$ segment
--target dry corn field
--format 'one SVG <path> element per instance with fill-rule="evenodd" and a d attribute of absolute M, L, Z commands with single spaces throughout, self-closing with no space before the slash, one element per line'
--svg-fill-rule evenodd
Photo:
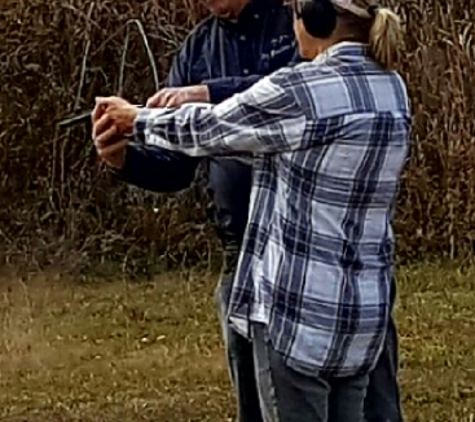
<path fill-rule="evenodd" d="M 84 127 L 59 132 L 56 121 L 73 112 L 91 107 L 95 95 L 121 93 L 134 102 L 142 102 L 152 94 L 166 74 L 172 56 L 188 31 L 204 15 L 198 0 L 66 0 L 3 0 L 0 4 L 0 32 L 5 35 L 0 47 L 0 192 L 3 205 L 0 209 L 0 255 L 7 264 L 41 268 L 64 265 L 79 272 L 113 260 L 131 274 L 173 262 L 202 261 L 217 247 L 204 218 L 207 197 L 199 181 L 191 190 L 178 195 L 156 196 L 130 189 L 109 177 L 99 165 Z M 474 28 L 475 0 L 393 0 L 389 3 L 398 10 L 407 28 L 407 50 L 400 68 L 410 87 L 414 114 L 414 145 L 400 197 L 397 218 L 400 258 L 406 260 L 471 256 L 475 237 L 475 161 L 474 124 L 475 84 L 471 81 L 475 71 Z"/>
<path fill-rule="evenodd" d="M 202 270 L 170 272 L 170 267 L 211 266 L 218 246 L 205 220 L 206 195 L 199 180 L 190 190 L 176 195 L 158 196 L 131 189 L 112 179 L 99 164 L 88 139 L 88 128 L 75 128 L 61 133 L 56 126 L 57 120 L 76 111 L 90 108 L 96 95 L 118 93 L 139 104 L 152 94 L 165 76 L 174 52 L 188 32 L 205 14 L 197 0 L 4 0 L 0 1 L 0 127 L 0 267 L 16 268 L 15 276 L 0 278 L 0 420 L 8 422 L 99 422 L 138 421 L 183 422 L 228 421 L 234 417 L 234 403 L 228 379 L 212 295 L 216 276 Z M 475 0 L 392 0 L 388 3 L 399 11 L 407 28 L 407 50 L 400 68 L 410 88 L 414 115 L 414 145 L 401 191 L 397 216 L 398 252 L 401 263 L 397 312 L 401 339 L 401 377 L 404 407 L 408 422 L 467 422 L 475 420 L 475 266 L 470 264 L 475 240 L 475 83 Z M 57 274 L 72 273 L 74 280 Z"/>

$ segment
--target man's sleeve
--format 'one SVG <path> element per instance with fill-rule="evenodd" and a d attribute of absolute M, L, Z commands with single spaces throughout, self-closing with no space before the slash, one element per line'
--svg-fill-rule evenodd
<path fill-rule="evenodd" d="M 237 93 L 243 92 L 249 88 L 265 76 L 264 74 L 254 74 L 252 75 L 237 77 L 227 77 L 204 80 L 202 84 L 207 86 L 209 90 L 210 100 L 211 104 L 217 104 L 229 98 L 233 95 Z M 293 55 L 287 65 L 289 67 L 293 66 L 301 62 L 302 60 L 299 54 L 296 45 L 295 50 Z"/>
<path fill-rule="evenodd" d="M 143 189 L 161 193 L 170 192 L 177 192 L 188 188 L 194 179 L 196 171 L 198 160 L 180 153 L 171 151 L 152 145 L 145 145 L 131 144 L 127 146 L 125 166 L 120 171 L 114 172 L 119 179 Z"/>
<path fill-rule="evenodd" d="M 250 75 L 243 77 L 228 77 L 211 79 L 203 81 L 202 84 L 207 86 L 209 91 L 210 101 L 213 104 L 217 104 L 237 93 L 243 92 L 266 75 Z"/>
<path fill-rule="evenodd" d="M 126 150 L 125 166 L 119 171 L 113 171 L 120 180 L 146 190 L 157 192 L 176 192 L 188 188 L 195 178 L 196 170 L 201 159 L 188 156 L 182 153 L 170 151 L 153 145 L 145 145 L 129 144 Z M 174 58 L 169 74 L 165 83 L 168 86 L 188 86 L 188 66 L 190 54 L 190 38 L 188 38 Z"/>
<path fill-rule="evenodd" d="M 193 35 L 189 35 L 180 48 L 178 52 L 174 57 L 172 64 L 165 82 L 165 87 L 181 87 L 186 86 L 190 84 L 189 77 L 189 73 L 188 69 L 191 57 L 192 43 L 192 39 Z"/>

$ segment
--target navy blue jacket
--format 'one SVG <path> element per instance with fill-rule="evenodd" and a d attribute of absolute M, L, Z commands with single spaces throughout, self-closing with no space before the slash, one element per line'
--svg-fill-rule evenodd
<path fill-rule="evenodd" d="M 211 103 L 218 103 L 238 92 L 244 91 L 265 75 L 298 61 L 294 36 L 292 14 L 279 0 L 253 0 L 243 10 L 236 21 L 225 21 L 212 16 L 206 19 L 189 34 L 175 58 L 165 85 L 174 87 L 201 84 L 206 84 L 209 89 Z M 206 159 L 208 187 L 213 203 L 211 208 L 213 222 L 224 244 L 241 242 L 247 221 L 251 182 L 251 167 L 233 160 L 212 158 Z M 195 177 L 196 169 L 202 158 L 189 157 L 177 152 L 166 151 L 157 147 L 130 145 L 127 150 L 126 163 L 119 176 L 129 183 L 145 189 L 157 192 L 176 192 L 189 187 Z"/>

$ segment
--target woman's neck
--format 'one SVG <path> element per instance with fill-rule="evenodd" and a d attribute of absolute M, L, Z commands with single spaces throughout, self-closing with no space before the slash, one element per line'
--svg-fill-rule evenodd
<path fill-rule="evenodd" d="M 340 41 L 330 38 L 329 39 L 321 40 L 317 40 L 306 48 L 306 55 L 308 59 L 313 60 L 332 46 L 338 43 Z"/>

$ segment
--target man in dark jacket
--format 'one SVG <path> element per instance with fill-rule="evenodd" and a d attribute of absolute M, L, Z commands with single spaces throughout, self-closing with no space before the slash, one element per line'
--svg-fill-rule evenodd
<path fill-rule="evenodd" d="M 175 58 L 164 88 L 148 101 L 148 107 L 169 106 L 178 106 L 184 102 L 199 101 L 218 103 L 238 92 L 243 91 L 263 76 L 269 74 L 290 63 L 297 58 L 291 11 L 286 9 L 279 0 L 207 0 L 212 15 L 195 28 L 189 35 Z M 236 160 L 223 158 L 205 161 L 208 189 L 212 202 L 210 217 L 222 243 L 224 254 L 222 274 L 216 291 L 231 378 L 236 390 L 240 422 L 261 422 L 262 418 L 255 381 L 252 346 L 246 339 L 234 333 L 226 324 L 226 310 L 241 243 L 246 225 L 251 184 L 251 167 Z M 145 146 L 128 145 L 126 152 L 126 161 L 115 166 L 121 168 L 117 174 L 122 180 L 145 189 L 157 192 L 175 192 L 188 188 L 194 179 L 197 167 L 201 159 Z"/>
<path fill-rule="evenodd" d="M 297 61 L 292 15 L 279 0 L 206 0 L 212 14 L 192 31 L 176 56 L 164 88 L 148 101 L 148 107 L 178 106 L 187 102 L 200 101 L 218 103 L 238 92 L 244 91 L 260 78 Z M 207 167 L 208 189 L 212 199 L 212 221 L 221 240 L 224 252 L 222 275 L 216 290 L 231 377 L 237 394 L 239 418 L 241 422 L 262 422 L 254 374 L 252 346 L 247 340 L 234 332 L 226 322 L 226 311 L 239 252 L 247 220 L 251 181 L 251 168 L 242 162 L 226 158 L 205 161 Z M 149 146 L 128 145 L 124 150 L 107 161 L 121 179 L 138 187 L 157 192 L 175 192 L 188 188 L 194 179 L 200 159 Z M 377 385 L 369 385 L 366 413 L 368 422 L 401 422 L 401 416 L 396 376 L 397 368 L 397 350 L 394 328 L 388 335 L 388 350 L 385 350 L 373 377 Z"/>

